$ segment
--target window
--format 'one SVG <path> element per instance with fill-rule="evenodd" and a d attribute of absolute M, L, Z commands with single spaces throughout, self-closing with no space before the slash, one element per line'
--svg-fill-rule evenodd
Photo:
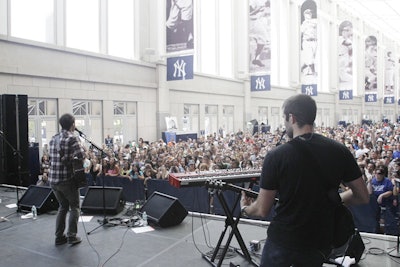
<path fill-rule="evenodd" d="M 58 132 L 57 107 L 57 101 L 54 99 L 38 99 L 28 98 L 28 130 L 29 142 L 38 143 L 40 148 L 43 148 L 44 145 L 49 144 L 50 139 Z M 41 153 L 43 151 L 38 151 Z"/>
<path fill-rule="evenodd" d="M 34 1 L 30 0 L 10 0 L 11 10 L 11 36 L 47 43 L 54 43 L 54 0 L 48 0 Z"/>
<path fill-rule="evenodd" d="M 133 141 L 137 140 L 137 120 L 136 116 L 137 104 L 136 102 L 124 102 L 114 101 L 114 116 L 113 123 L 114 131 L 113 135 L 115 142 L 121 145 L 127 144 L 129 141 Z"/>
<path fill-rule="evenodd" d="M 72 106 L 73 114 L 75 117 L 75 124 L 78 129 L 85 133 L 88 138 L 95 143 L 102 144 L 102 136 L 103 132 L 102 119 L 102 102 L 100 101 L 72 100 Z"/>
<path fill-rule="evenodd" d="M 234 131 L 234 106 L 223 106 L 222 126 L 221 124 L 220 128 L 224 131 L 223 136 L 227 135 L 225 134 L 233 133 Z"/>
<path fill-rule="evenodd" d="M 66 0 L 66 46 L 69 47 L 94 52 L 99 52 L 99 0 L 87 0 L 83 1 L 71 0 Z"/>
<path fill-rule="evenodd" d="M 108 1 L 108 52 L 110 55 L 117 56 L 130 59 L 134 59 L 134 1 L 130 0 L 120 0 L 118 1 Z"/>
<path fill-rule="evenodd" d="M 184 104 L 184 117 L 182 129 L 185 131 L 186 130 L 195 132 L 199 132 L 199 105 L 193 104 Z"/>
<path fill-rule="evenodd" d="M 217 132 L 218 128 L 218 106 L 216 105 L 205 105 L 205 135 L 209 135 Z"/>

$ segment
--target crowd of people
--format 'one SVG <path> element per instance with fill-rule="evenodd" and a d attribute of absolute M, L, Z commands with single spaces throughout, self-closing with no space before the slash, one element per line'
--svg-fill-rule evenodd
<path fill-rule="evenodd" d="M 149 179 L 161 179 L 168 180 L 169 173 L 180 173 L 210 171 L 221 169 L 250 168 L 261 168 L 266 154 L 278 145 L 289 140 L 281 128 L 271 132 L 264 132 L 240 131 L 224 136 L 217 135 L 201 136 L 197 139 L 181 140 L 166 142 L 161 139 L 153 142 L 148 142 L 141 138 L 136 142 L 129 142 L 122 146 L 113 141 L 111 136 L 106 138 L 101 151 L 89 146 L 85 146 L 86 154 L 84 165 L 86 172 L 92 174 L 94 181 L 98 175 L 126 177 L 128 179 L 142 179 L 145 183 Z M 399 189 L 400 167 L 400 124 L 380 123 L 372 125 L 352 125 L 333 127 L 315 127 L 315 132 L 344 144 L 351 152 L 358 163 L 370 193 L 375 195 L 379 205 L 391 209 L 397 209 L 397 197 Z M 41 183 L 46 186 L 48 167 L 48 154 L 44 151 L 42 161 L 42 176 Z M 342 186 L 342 190 L 347 190 L 346 186 Z"/>

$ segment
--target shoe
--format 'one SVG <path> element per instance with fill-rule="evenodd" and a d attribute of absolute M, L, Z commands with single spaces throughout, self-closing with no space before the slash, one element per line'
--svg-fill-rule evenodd
<path fill-rule="evenodd" d="M 55 239 L 55 244 L 56 246 L 66 244 L 67 242 L 67 237 L 63 235 L 64 236 L 58 237 Z"/>
<path fill-rule="evenodd" d="M 77 244 L 81 243 L 82 239 L 81 237 L 76 236 L 74 237 L 68 237 L 68 244 L 74 245 Z"/>

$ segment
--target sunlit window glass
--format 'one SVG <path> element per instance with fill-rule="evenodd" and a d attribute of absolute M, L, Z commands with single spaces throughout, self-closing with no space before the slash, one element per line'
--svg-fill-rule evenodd
<path fill-rule="evenodd" d="M 66 45 L 69 47 L 94 52 L 99 52 L 99 0 L 87 0 L 83 1 L 79 0 L 66 0 Z"/>
<path fill-rule="evenodd" d="M 121 0 L 117 1 L 108 1 L 108 53 L 115 56 L 132 59 L 134 58 L 134 6 L 132 0 Z"/>
<path fill-rule="evenodd" d="M 232 0 L 219 0 L 219 36 L 220 34 L 219 41 L 219 75 L 226 77 L 233 77 L 232 48 L 232 34 L 233 30 L 232 29 Z"/>
<path fill-rule="evenodd" d="M 211 74 L 216 74 L 216 51 L 215 47 L 216 41 L 215 34 L 216 34 L 215 5 L 214 1 L 200 1 L 201 13 L 200 17 L 201 45 L 201 72 Z"/>
<path fill-rule="evenodd" d="M 41 42 L 54 43 L 54 9 L 53 0 L 43 0 L 39 1 L 25 0 L 10 0 L 11 8 L 11 35 L 15 37 L 27 39 Z"/>

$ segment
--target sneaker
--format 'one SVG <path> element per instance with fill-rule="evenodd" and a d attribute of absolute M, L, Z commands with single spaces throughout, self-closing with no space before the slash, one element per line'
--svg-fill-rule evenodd
<path fill-rule="evenodd" d="M 68 237 L 68 244 L 74 245 L 77 244 L 81 243 L 82 239 L 80 237 L 76 236 L 74 237 Z"/>
<path fill-rule="evenodd" d="M 66 244 L 67 242 L 67 237 L 63 235 L 64 236 L 58 237 L 55 239 L 55 244 L 56 246 Z"/>

